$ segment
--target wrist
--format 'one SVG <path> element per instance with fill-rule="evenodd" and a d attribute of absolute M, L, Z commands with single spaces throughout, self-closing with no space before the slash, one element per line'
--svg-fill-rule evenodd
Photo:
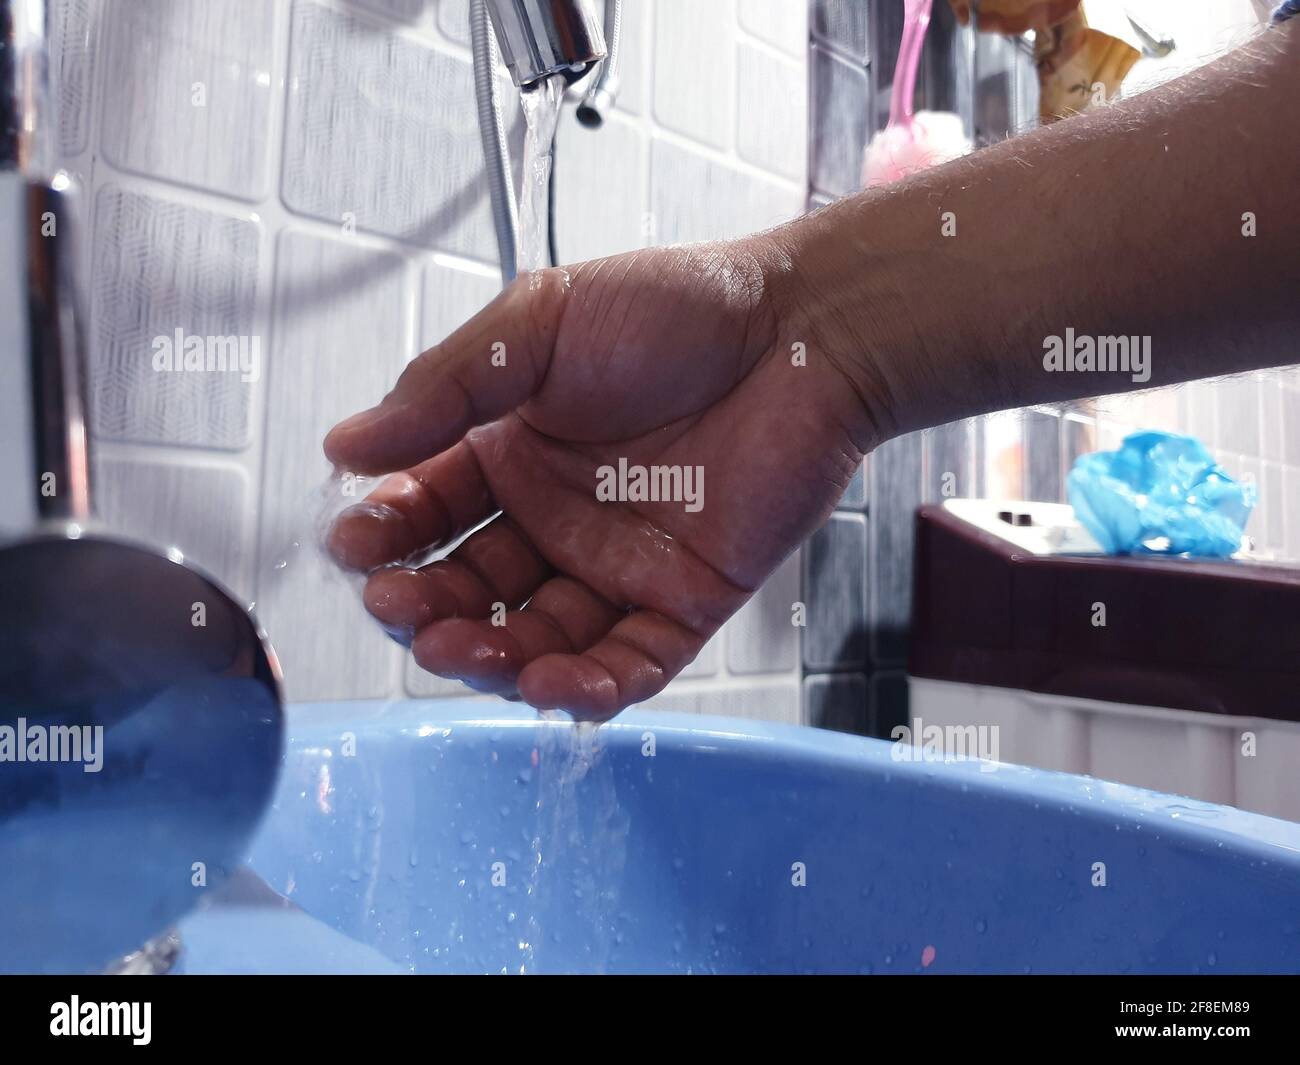
<path fill-rule="evenodd" d="M 908 356 L 922 340 L 924 330 L 916 319 L 912 300 L 899 290 L 900 278 L 890 271 L 881 232 L 873 227 L 870 243 L 857 237 L 862 219 L 850 216 L 846 201 L 799 219 L 765 235 L 774 247 L 772 257 L 780 266 L 773 284 L 784 333 L 804 344 L 809 365 L 825 371 L 833 389 L 852 399 L 851 430 L 864 453 L 893 437 L 910 430 L 916 395 L 915 384 L 906 377 L 912 361 Z"/>

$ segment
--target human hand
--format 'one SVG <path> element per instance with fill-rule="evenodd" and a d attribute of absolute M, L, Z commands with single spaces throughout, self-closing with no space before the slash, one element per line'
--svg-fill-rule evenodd
<path fill-rule="evenodd" d="M 339 516 L 328 538 L 332 555 L 346 568 L 368 572 L 364 605 L 384 625 L 412 636 L 411 649 L 421 668 L 483 690 L 600 721 L 659 692 L 769 575 L 830 513 L 875 438 L 856 385 L 822 352 L 801 313 L 797 279 L 773 239 L 762 236 L 741 241 L 638 251 L 523 277 L 464 326 L 411 363 L 383 403 L 336 426 L 325 439 L 326 454 L 336 465 L 358 473 L 392 473 L 368 498 Z M 622 459 L 630 470 L 668 468 L 677 499 L 598 498 Z M 401 561 L 454 540 L 486 521 L 445 559 L 414 569 Z"/>

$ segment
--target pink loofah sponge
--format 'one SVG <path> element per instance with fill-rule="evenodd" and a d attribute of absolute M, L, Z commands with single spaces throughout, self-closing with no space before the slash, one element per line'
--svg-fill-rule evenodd
<path fill-rule="evenodd" d="M 965 155 L 972 146 L 965 135 L 961 117 L 955 113 L 920 111 L 904 124 L 888 126 L 873 137 L 863 154 L 862 187 L 883 185 L 932 166 Z"/>

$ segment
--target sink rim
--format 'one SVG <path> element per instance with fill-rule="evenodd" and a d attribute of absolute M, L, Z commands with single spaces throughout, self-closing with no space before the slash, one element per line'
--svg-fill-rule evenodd
<path fill-rule="evenodd" d="M 715 749 L 719 755 L 767 760 L 777 754 L 786 762 L 861 771 L 911 786 L 963 792 L 969 801 L 997 799 L 1055 807 L 1055 814 L 1074 812 L 1089 818 L 1123 822 L 1163 833 L 1161 843 L 1231 843 L 1243 854 L 1290 867 L 1300 875 L 1300 823 L 1200 800 L 1074 774 L 1004 763 L 899 761 L 892 757 L 893 742 L 799 725 L 635 707 L 599 726 L 598 736 L 617 745 L 639 745 L 646 730 L 654 731 L 659 748 L 684 745 L 696 750 Z M 576 727 L 571 721 L 545 720 L 530 708 L 489 697 L 349 701 L 292 704 L 286 706 L 284 762 L 313 749 L 331 749 L 345 732 L 391 742 L 395 737 L 432 738 L 431 731 L 448 729 L 496 732 Z M 261 828 L 277 814 L 270 810 Z"/>

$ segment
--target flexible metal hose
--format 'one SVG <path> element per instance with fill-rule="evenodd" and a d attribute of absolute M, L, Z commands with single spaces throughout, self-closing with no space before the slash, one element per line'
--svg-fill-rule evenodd
<path fill-rule="evenodd" d="M 507 285 L 515 279 L 519 225 L 517 205 L 513 189 L 507 135 L 500 102 L 496 72 L 498 56 L 496 39 L 485 0 L 471 0 L 469 16 L 476 105 L 503 285 Z"/>

